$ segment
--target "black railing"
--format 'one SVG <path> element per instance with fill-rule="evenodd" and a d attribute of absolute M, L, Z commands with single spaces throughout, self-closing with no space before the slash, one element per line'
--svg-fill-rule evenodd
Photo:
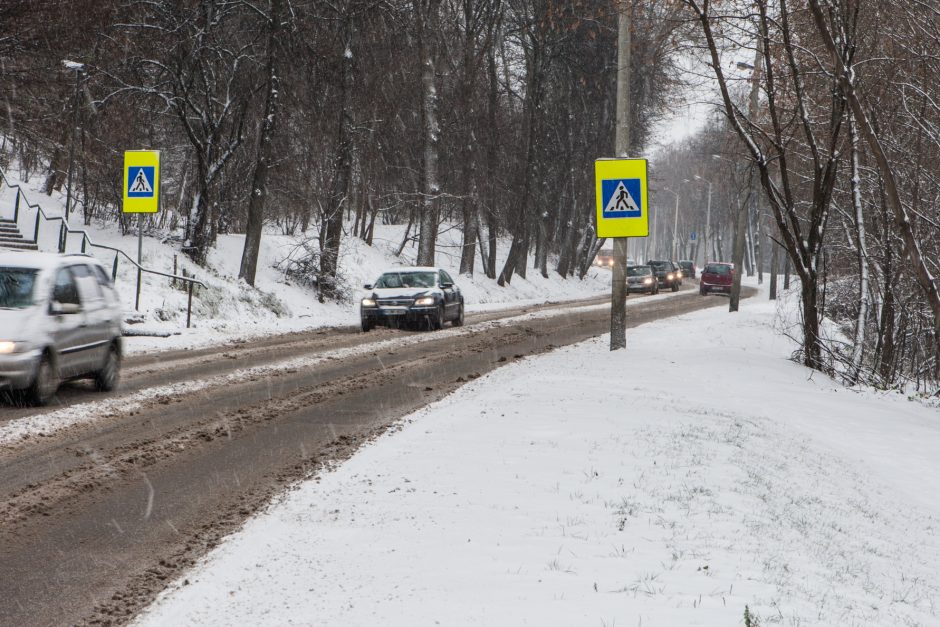
<path fill-rule="evenodd" d="M 21 198 L 27 208 L 36 210 L 32 242 L 38 246 L 40 229 L 42 220 L 60 223 L 57 246 L 57 250 L 61 253 L 65 253 L 68 234 L 81 234 L 81 252 L 86 253 L 88 247 L 96 248 L 115 252 L 112 267 L 112 279 L 116 279 L 119 260 L 122 256 L 138 270 L 137 301 L 138 305 L 141 286 L 141 274 L 146 273 L 164 277 L 182 282 L 187 285 L 188 298 L 187 303 L 187 329 L 191 326 L 192 299 L 194 284 L 207 288 L 203 282 L 192 277 L 168 273 L 144 267 L 121 249 L 103 244 L 97 244 L 92 241 L 85 230 L 70 227 L 65 216 L 53 216 L 47 215 L 40 205 L 30 202 L 20 185 L 15 183 L 11 183 L 4 171 L 0 168 L 0 177 L 5 186 L 16 191 L 13 222 L 19 225 Z"/>

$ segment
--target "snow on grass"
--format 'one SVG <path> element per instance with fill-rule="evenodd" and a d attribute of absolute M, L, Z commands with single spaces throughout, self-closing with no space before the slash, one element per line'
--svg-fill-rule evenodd
<path fill-rule="evenodd" d="M 788 360 L 794 345 L 774 332 L 775 304 L 757 298 L 744 301 L 739 315 L 716 308 L 628 330 L 628 350 L 610 353 L 606 337 L 517 362 L 472 382 L 439 403 L 417 413 L 334 470 L 302 484 L 223 543 L 147 611 L 138 624 L 511 625 L 742 625 L 745 605 L 767 625 L 934 625 L 940 623 L 940 543 L 937 536 L 940 516 L 940 418 L 936 411 L 900 397 L 848 391 Z"/>

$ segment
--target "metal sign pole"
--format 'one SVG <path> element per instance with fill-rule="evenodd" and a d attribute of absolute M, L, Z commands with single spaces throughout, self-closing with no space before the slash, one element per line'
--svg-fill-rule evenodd
<path fill-rule="evenodd" d="M 144 214 L 140 213 L 138 215 L 138 252 L 137 261 L 138 265 L 137 272 L 137 279 L 135 305 L 135 311 L 139 311 L 139 303 L 141 291 L 142 271 L 141 272 L 142 258 L 142 250 L 143 232 Z"/>

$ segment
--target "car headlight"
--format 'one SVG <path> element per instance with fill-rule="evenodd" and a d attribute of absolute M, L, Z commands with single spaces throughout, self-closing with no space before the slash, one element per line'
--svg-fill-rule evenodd
<path fill-rule="evenodd" d="M 363 299 L 362 299 L 361 303 L 363 307 L 372 307 L 376 306 L 376 302 L 374 299 L 370 298 L 365 298 Z"/>
<path fill-rule="evenodd" d="M 611 266 L 611 268 L 614 264 L 614 260 L 610 259 L 612 260 L 608 260 L 608 266 Z"/>
<path fill-rule="evenodd" d="M 652 283 L 652 279 L 650 278 L 645 278 L 643 282 L 644 282 L 644 284 L 648 285 Z"/>
<path fill-rule="evenodd" d="M 17 347 L 16 342 L 10 341 L 0 341 L 0 354 L 11 354 L 15 352 Z"/>
<path fill-rule="evenodd" d="M 676 273 L 676 278 L 681 278 L 683 277 L 683 273 L 680 271 Z"/>
<path fill-rule="evenodd" d="M 415 306 L 429 306 L 435 304 L 435 299 L 432 297 L 422 297 L 415 300 Z"/>
<path fill-rule="evenodd" d="M 671 274 L 667 274 L 666 279 L 669 280 L 673 280 L 674 276 L 674 275 L 670 273 Z"/>

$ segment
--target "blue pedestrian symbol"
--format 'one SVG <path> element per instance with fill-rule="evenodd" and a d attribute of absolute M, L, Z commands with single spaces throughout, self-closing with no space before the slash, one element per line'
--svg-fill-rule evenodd
<path fill-rule="evenodd" d="M 155 167 L 151 166 L 132 166 L 128 168 L 128 185 L 127 196 L 130 198 L 154 198 Z"/>
<path fill-rule="evenodd" d="M 641 189 L 641 179 L 602 179 L 603 218 L 639 218 L 643 215 Z"/>

